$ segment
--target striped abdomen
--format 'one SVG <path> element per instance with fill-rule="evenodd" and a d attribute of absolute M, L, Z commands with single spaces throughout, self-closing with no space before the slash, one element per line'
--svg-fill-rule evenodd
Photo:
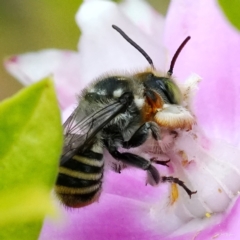
<path fill-rule="evenodd" d="M 56 183 L 55 190 L 57 194 L 60 198 L 62 202 L 66 205 L 70 207 L 82 207 L 88 205 L 97 200 L 100 195 L 103 175 L 103 154 L 95 152 L 92 150 L 88 150 L 81 153 L 75 155 L 61 166 L 59 168 L 59 174 Z"/>

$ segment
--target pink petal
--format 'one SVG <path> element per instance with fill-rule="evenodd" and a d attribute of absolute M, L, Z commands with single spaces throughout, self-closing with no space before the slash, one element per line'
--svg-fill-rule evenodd
<path fill-rule="evenodd" d="M 8 71 L 25 85 L 28 85 L 41 79 L 48 76 L 53 75 L 53 78 L 56 84 L 56 88 L 58 95 L 58 99 L 63 110 L 66 107 L 70 104 L 76 101 L 75 93 L 81 90 L 85 84 L 81 79 L 81 75 L 79 69 L 79 56 L 77 53 L 69 51 L 51 50 L 43 50 L 38 52 L 23 54 L 18 56 L 14 56 L 10 58 L 5 61 L 5 66 Z"/>
<path fill-rule="evenodd" d="M 195 105 L 195 111 L 200 126 L 202 126 L 207 135 L 227 140 L 231 143 L 239 146 L 240 140 L 239 130 L 240 124 L 240 110 L 238 106 L 240 101 L 240 84 L 238 78 L 240 71 L 238 64 L 240 60 L 240 37 L 238 32 L 227 22 L 216 1 L 202 0 L 196 1 L 176 0 L 171 2 L 171 6 L 168 13 L 166 23 L 166 43 L 169 48 L 172 56 L 179 44 L 186 36 L 191 35 L 192 39 L 184 49 L 180 56 L 175 68 L 175 74 L 182 80 L 191 72 L 197 72 L 203 79 L 200 86 Z M 237 227 L 239 222 L 239 198 L 233 209 L 227 215 L 221 223 L 198 233 L 177 237 L 172 239 L 188 239 L 195 237 L 195 239 L 238 239 Z M 230 157 L 230 152 L 237 151 L 237 149 L 227 150 L 224 145 L 219 150 L 220 157 L 224 158 L 226 162 L 233 161 L 232 165 L 239 169 L 239 157 Z M 228 174 L 229 180 L 233 174 Z M 220 200 L 216 197 L 216 204 Z M 233 180 L 232 185 L 237 184 Z"/>
<path fill-rule="evenodd" d="M 130 239 L 133 237 L 136 239 L 159 239 L 159 234 L 155 233 L 150 229 L 147 230 L 148 226 L 146 220 L 142 218 L 147 214 L 149 214 L 150 210 L 147 205 L 142 202 L 132 200 L 121 196 L 104 194 L 101 199 L 102 204 L 94 204 L 84 209 L 72 211 L 68 211 L 65 218 L 65 222 L 59 223 L 57 227 L 53 220 L 48 220 L 44 226 L 40 240 L 57 239 L 75 240 L 79 239 L 83 240 L 92 239 L 90 240 L 107 239 Z"/>
<path fill-rule="evenodd" d="M 75 240 L 79 239 L 83 240 L 92 239 L 128 239 L 132 236 L 137 237 L 137 239 L 154 239 L 158 240 L 160 235 L 158 231 L 154 228 L 155 221 L 151 203 L 157 198 L 162 198 L 167 199 L 167 186 L 162 185 L 162 197 L 159 193 L 159 188 L 154 188 L 151 186 L 145 186 L 146 173 L 135 169 L 128 171 L 124 171 L 120 174 L 110 171 L 105 176 L 103 191 L 98 202 L 81 209 L 70 209 L 62 208 L 62 218 L 60 221 L 55 219 L 47 219 L 44 224 L 40 238 L 40 240 L 57 239 Z"/>
<path fill-rule="evenodd" d="M 226 19 L 215 0 L 198 0 L 194 1 L 188 0 L 172 0 L 166 20 L 166 34 L 165 36 L 166 44 L 172 56 L 183 39 L 190 35 L 192 38 L 182 52 L 177 62 L 174 73 L 180 81 L 184 80 L 191 72 L 195 72 L 201 76 L 203 80 L 200 85 L 200 89 L 197 95 L 195 109 L 200 124 L 206 132 L 217 137 L 222 137 L 235 144 L 239 144 L 240 136 L 238 133 L 240 129 L 240 110 L 239 106 L 240 98 L 240 80 L 239 82 L 240 70 L 239 66 L 240 58 L 240 34 L 230 24 Z"/>

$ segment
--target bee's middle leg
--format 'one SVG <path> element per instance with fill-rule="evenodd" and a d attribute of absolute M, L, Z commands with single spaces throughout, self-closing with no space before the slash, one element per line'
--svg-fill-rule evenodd
<path fill-rule="evenodd" d="M 149 161 L 144 158 L 132 153 L 124 152 L 123 153 L 119 152 L 115 146 L 106 146 L 109 152 L 115 159 L 120 161 L 128 165 L 147 171 L 148 175 L 148 183 L 152 185 L 155 185 L 159 183 L 160 181 L 160 176 L 158 171 L 151 163 L 151 161 Z"/>

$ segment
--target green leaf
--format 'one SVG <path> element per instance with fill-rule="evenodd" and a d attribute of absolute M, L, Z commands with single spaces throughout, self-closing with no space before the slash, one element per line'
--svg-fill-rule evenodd
<path fill-rule="evenodd" d="M 45 214 L 54 212 L 50 197 L 50 193 L 56 178 L 58 167 L 59 157 L 61 153 L 62 143 L 62 130 L 60 114 L 56 98 L 53 84 L 50 79 L 45 79 L 23 90 L 13 97 L 5 101 L 0 104 L 0 196 L 0 239 L 32 239 L 37 239 L 40 231 Z"/>
<path fill-rule="evenodd" d="M 230 22 L 239 30 L 240 30 L 240 20 L 239 15 L 240 5 L 240 1 L 238 0 L 230 0 L 232 1 L 226 0 L 218 0 L 219 3 L 223 11 L 227 17 Z"/>
<path fill-rule="evenodd" d="M 122 0 L 111 0 L 114 2 L 118 3 L 122 2 Z"/>

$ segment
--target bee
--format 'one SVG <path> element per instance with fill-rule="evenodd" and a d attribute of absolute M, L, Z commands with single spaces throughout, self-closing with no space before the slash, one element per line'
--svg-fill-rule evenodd
<path fill-rule="evenodd" d="M 162 176 L 152 163 L 167 165 L 167 161 L 159 161 L 155 159 L 146 159 L 140 156 L 127 151 L 119 151 L 119 148 L 127 149 L 139 147 L 150 137 L 157 141 L 161 139 L 161 131 L 165 129 L 169 130 L 180 129 L 190 129 L 195 121 L 193 116 L 186 108 L 181 105 L 181 93 L 178 87 L 173 81 L 172 76 L 174 65 L 179 54 L 190 38 L 191 37 L 187 37 L 180 46 L 173 57 L 169 70 L 165 76 L 158 73 L 155 69 L 153 62 L 146 52 L 130 38 L 116 25 L 111 25 L 115 30 L 144 56 L 150 65 L 150 69 L 145 71 L 127 75 L 110 75 L 99 78 L 83 90 L 79 100 L 79 104 L 63 125 L 64 131 L 64 144 L 62 154 L 60 161 L 59 172 L 56 182 L 55 191 L 60 199 L 66 206 L 76 208 L 86 206 L 98 200 L 101 193 L 104 170 L 104 161 L 103 150 L 106 149 L 113 158 L 125 165 L 129 165 L 143 170 L 147 172 L 148 179 L 148 183 L 155 186 L 161 182 L 169 182 L 181 185 L 191 199 L 191 195 L 197 193 L 190 190 L 180 179 L 170 176 Z"/>

